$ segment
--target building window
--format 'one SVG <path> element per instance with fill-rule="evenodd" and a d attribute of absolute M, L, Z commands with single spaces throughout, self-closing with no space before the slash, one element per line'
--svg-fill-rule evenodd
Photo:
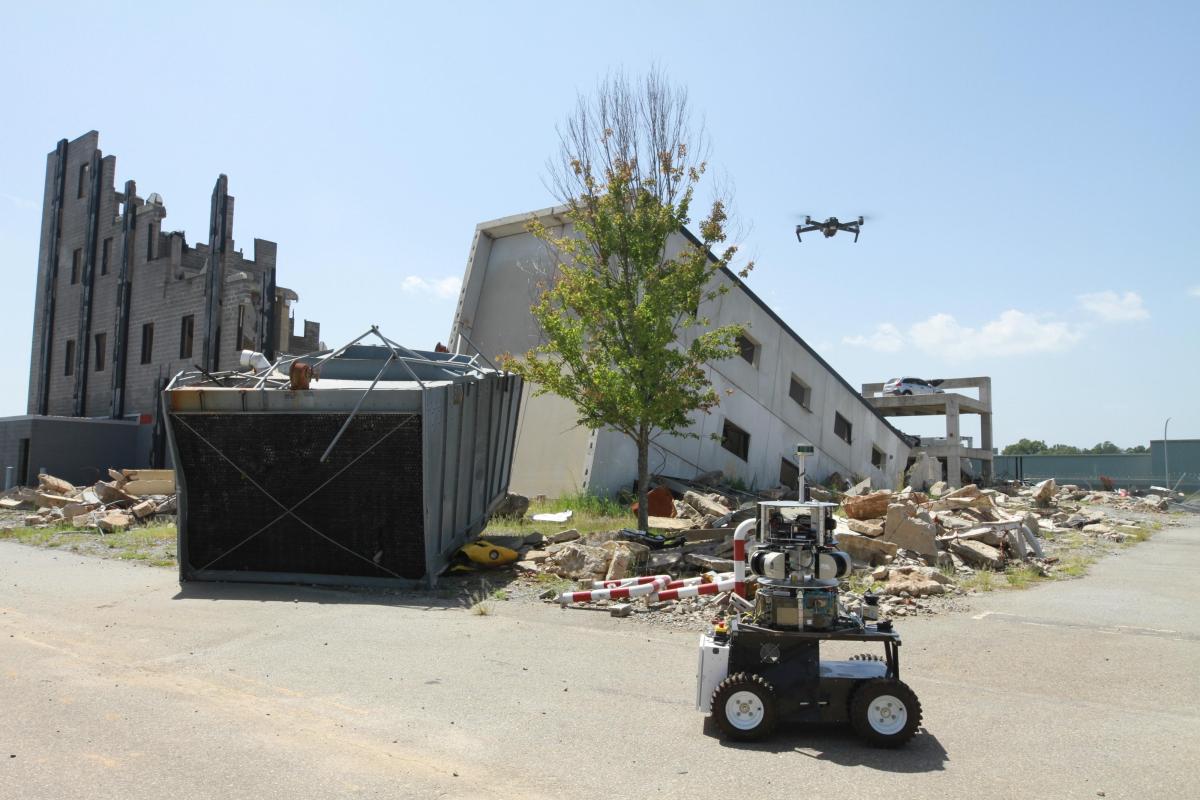
<path fill-rule="evenodd" d="M 806 409 L 810 409 L 811 395 L 811 388 L 806 384 L 793 376 L 791 379 L 789 389 L 789 397 L 802 407 Z"/>
<path fill-rule="evenodd" d="M 74 374 L 75 356 L 75 344 L 74 340 L 67 340 L 65 344 L 65 350 L 64 375 L 69 376 Z"/>
<path fill-rule="evenodd" d="M 842 439 L 848 444 L 852 442 L 852 426 L 850 422 L 839 413 L 835 412 L 834 431 L 835 435 Z"/>
<path fill-rule="evenodd" d="M 872 446 L 872 450 L 871 461 L 873 466 L 878 469 L 883 469 L 885 464 L 886 456 L 883 451 L 878 448 L 879 447 Z"/>
<path fill-rule="evenodd" d="M 147 227 L 147 237 L 146 260 L 150 261 L 154 259 L 158 234 L 157 230 L 157 226 L 152 224 Z"/>
<path fill-rule="evenodd" d="M 194 315 L 189 315 L 182 318 L 179 357 L 182 359 L 188 359 L 192 357 L 193 347 L 194 323 Z"/>
<path fill-rule="evenodd" d="M 726 419 L 724 422 L 721 446 L 744 461 L 748 461 L 750 434 Z"/>
<path fill-rule="evenodd" d="M 77 198 L 85 198 L 86 192 L 90 167 L 89 163 L 85 163 L 80 165 L 78 177 Z"/>
<path fill-rule="evenodd" d="M 70 278 L 70 283 L 74 285 L 80 282 L 82 263 L 82 249 L 77 249 L 73 250 Z"/>
<path fill-rule="evenodd" d="M 106 353 L 106 333 L 99 333 L 94 335 L 95 345 L 95 364 L 94 371 L 99 372 L 103 371 L 105 367 Z"/>
<path fill-rule="evenodd" d="M 142 328 L 140 364 L 148 364 L 152 363 L 152 355 L 154 327 L 153 323 L 145 323 Z"/>
<path fill-rule="evenodd" d="M 744 333 L 739 333 L 736 339 L 736 345 L 740 355 L 744 360 L 753 365 L 757 365 L 759 345 L 752 340 Z"/>
<path fill-rule="evenodd" d="M 108 275 L 112 252 L 113 240 L 111 236 L 103 240 L 102 246 L 100 270 L 100 275 Z"/>
<path fill-rule="evenodd" d="M 797 489 L 799 480 L 799 467 L 786 459 L 781 459 L 779 478 L 780 485 L 790 489 Z"/>

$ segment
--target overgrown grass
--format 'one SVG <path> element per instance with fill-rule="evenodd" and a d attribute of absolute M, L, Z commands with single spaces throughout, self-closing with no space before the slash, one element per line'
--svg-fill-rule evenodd
<path fill-rule="evenodd" d="M 864 594 L 869 591 L 875 591 L 882 588 L 882 584 L 874 580 L 868 570 L 864 572 L 855 572 L 845 581 L 848 589 L 859 594 Z"/>
<path fill-rule="evenodd" d="M 1089 566 L 1098 559 L 1095 555 L 1079 552 L 1064 555 L 1056 566 L 1055 572 L 1058 576 L 1074 578 L 1081 577 L 1085 575 Z"/>
<path fill-rule="evenodd" d="M 996 573 L 985 569 L 980 569 L 975 571 L 973 575 L 958 578 L 958 586 L 964 591 L 973 591 L 986 592 L 991 591 L 997 588 Z"/>
<path fill-rule="evenodd" d="M 103 534 L 96 531 L 86 531 L 63 528 L 30 528 L 24 527 L 0 530 L 0 538 L 33 546 L 62 549 L 87 554 L 145 563 L 159 567 L 173 567 L 177 564 L 175 550 L 176 530 L 173 524 L 131 528 L 125 531 Z"/>
<path fill-rule="evenodd" d="M 489 593 L 487 589 L 486 583 L 481 581 L 479 590 L 468 594 L 469 608 L 472 614 L 479 616 L 488 616 L 492 614 L 495 609 L 494 593 Z"/>
<path fill-rule="evenodd" d="M 637 519 L 628 506 L 612 498 L 581 492 L 575 492 L 553 499 L 532 501 L 524 519 L 504 518 L 493 518 L 482 535 L 525 535 L 536 531 L 548 535 L 572 528 L 585 535 L 596 532 L 617 530 L 623 528 L 637 528 Z M 562 512 L 567 510 L 574 512 L 571 519 L 564 523 L 534 521 L 530 518 L 533 514 Z"/>
<path fill-rule="evenodd" d="M 1020 589 L 1026 588 L 1032 584 L 1046 579 L 1038 569 L 1030 565 L 1024 564 L 1009 567 L 1004 574 L 1009 588 Z"/>

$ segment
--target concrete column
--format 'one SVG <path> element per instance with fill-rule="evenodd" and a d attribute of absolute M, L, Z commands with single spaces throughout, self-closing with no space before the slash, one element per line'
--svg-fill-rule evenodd
<path fill-rule="evenodd" d="M 980 417 L 981 435 L 980 447 L 990 454 L 981 462 L 982 480 L 985 485 L 990 485 L 993 479 L 993 461 L 991 457 L 993 446 L 992 421 L 992 413 L 982 413 Z"/>
<path fill-rule="evenodd" d="M 956 449 L 960 447 L 960 414 L 958 400 L 951 398 L 946 399 L 946 434 L 947 444 L 953 449 L 947 457 L 947 482 L 951 488 L 961 488 L 961 457 Z"/>

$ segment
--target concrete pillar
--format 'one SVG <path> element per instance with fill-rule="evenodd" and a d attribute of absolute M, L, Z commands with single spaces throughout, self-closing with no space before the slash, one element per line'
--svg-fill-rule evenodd
<path fill-rule="evenodd" d="M 946 398 L 946 436 L 947 444 L 953 449 L 947 457 L 947 482 L 951 488 L 961 488 L 961 457 L 957 451 L 960 445 L 960 414 L 958 400 L 951 398 Z"/>
<path fill-rule="evenodd" d="M 5 475 L 4 488 L 6 492 L 14 487 L 14 466 L 5 466 Z"/>
<path fill-rule="evenodd" d="M 981 466 L 982 476 L 982 480 L 985 485 L 990 485 L 993 479 L 993 462 L 991 456 L 993 448 L 992 419 L 992 414 L 989 412 L 981 414 L 981 440 L 980 447 L 985 450 L 989 454 L 982 462 Z"/>

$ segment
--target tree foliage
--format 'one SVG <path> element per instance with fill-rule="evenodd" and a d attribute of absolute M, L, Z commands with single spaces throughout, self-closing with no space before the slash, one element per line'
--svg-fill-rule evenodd
<path fill-rule="evenodd" d="M 537 385 L 536 393 L 554 393 L 575 403 L 579 423 L 593 429 L 609 427 L 627 435 L 637 446 L 641 526 L 645 528 L 648 454 L 652 438 L 661 433 L 684 434 L 695 412 L 711 410 L 718 402 L 703 365 L 733 356 L 740 325 L 714 326 L 698 313 L 703 303 L 729 290 L 716 274 L 732 264 L 738 248 L 726 244 L 727 209 L 722 199 L 712 201 L 698 227 L 699 243 L 685 242 L 679 249 L 671 239 L 691 222 L 697 187 L 707 166 L 695 153 L 703 138 L 692 126 L 685 91 L 670 86 L 660 73 L 652 72 L 636 87 L 621 75 L 604 80 L 592 98 L 583 98 L 560 132 L 560 159 L 551 169 L 551 181 L 570 225 L 557 232 L 535 218 L 528 229 L 548 245 L 554 260 L 553 276 L 531 310 L 544 332 L 544 342 L 524 355 L 524 360 L 508 359 L 508 366 Z"/>
<path fill-rule="evenodd" d="M 1147 446 L 1141 445 L 1124 449 L 1107 440 L 1090 448 L 1082 449 L 1068 444 L 1056 444 L 1049 447 L 1043 440 L 1031 440 L 1023 438 L 1017 442 L 1007 446 L 1002 450 L 1002 455 L 1065 455 L 1098 454 L 1149 453 Z"/>

